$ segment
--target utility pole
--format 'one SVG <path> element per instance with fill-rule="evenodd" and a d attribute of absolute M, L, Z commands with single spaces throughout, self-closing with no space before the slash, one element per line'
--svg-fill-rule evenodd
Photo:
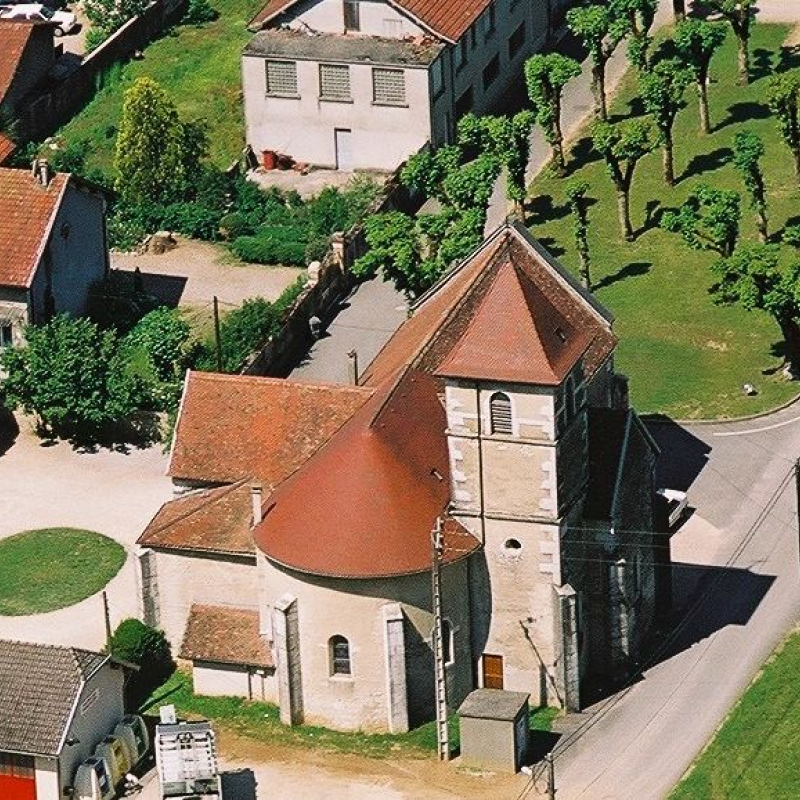
<path fill-rule="evenodd" d="M 800 546 L 800 457 L 795 462 L 794 473 L 795 477 L 796 497 L 796 511 L 798 519 L 797 521 L 798 529 L 798 536 L 799 548 Z"/>
<path fill-rule="evenodd" d="M 218 296 L 213 296 L 213 306 L 214 324 L 217 370 L 219 373 L 223 373 L 222 362 L 222 355 L 220 329 L 219 307 Z"/>
<path fill-rule="evenodd" d="M 555 800 L 556 796 L 555 778 L 554 761 L 552 751 L 545 756 L 547 767 L 547 792 L 548 800 Z"/>
<path fill-rule="evenodd" d="M 441 518 L 437 518 L 435 526 L 431 533 L 432 543 L 432 602 L 434 622 L 433 627 L 433 647 L 435 674 L 435 692 L 438 756 L 440 761 L 450 761 L 450 756 L 445 666 L 443 655 L 443 634 L 441 592 L 441 559 L 444 550 Z"/>
<path fill-rule="evenodd" d="M 104 610 L 104 617 L 106 637 L 106 648 L 110 651 L 112 635 L 109 604 L 106 590 L 103 590 L 102 594 L 102 598 Z"/>

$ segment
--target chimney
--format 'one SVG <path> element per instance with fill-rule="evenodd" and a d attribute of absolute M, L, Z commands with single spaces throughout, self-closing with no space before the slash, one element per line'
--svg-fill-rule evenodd
<path fill-rule="evenodd" d="M 251 527 L 254 527 L 260 523 L 262 519 L 262 500 L 263 488 L 261 483 L 253 482 L 251 486 L 252 514 L 252 520 Z"/>
<path fill-rule="evenodd" d="M 41 186 L 46 188 L 50 183 L 52 176 L 51 168 L 48 160 L 44 158 L 37 158 L 33 161 L 32 170 L 34 180 Z"/>
<path fill-rule="evenodd" d="M 348 359 L 348 371 L 350 384 L 358 386 L 359 382 L 358 357 L 357 351 L 354 349 L 347 353 Z"/>

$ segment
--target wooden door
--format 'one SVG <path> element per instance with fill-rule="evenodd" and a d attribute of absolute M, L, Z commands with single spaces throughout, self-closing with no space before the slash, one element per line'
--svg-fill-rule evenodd
<path fill-rule="evenodd" d="M 335 129 L 335 142 L 336 170 L 348 171 L 353 169 L 354 158 L 352 142 L 352 130 L 348 129 Z"/>
<path fill-rule="evenodd" d="M 504 689 L 503 674 L 503 656 L 495 655 L 484 654 L 482 658 L 483 666 L 483 688 Z"/>

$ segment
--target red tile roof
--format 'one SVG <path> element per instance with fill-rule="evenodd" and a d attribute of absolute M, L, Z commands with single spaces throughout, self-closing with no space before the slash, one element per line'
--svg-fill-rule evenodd
<path fill-rule="evenodd" d="M 269 648 L 260 635 L 259 613 L 255 610 L 220 606 L 192 605 L 179 656 L 189 660 L 271 668 L 275 665 Z"/>
<path fill-rule="evenodd" d="M 251 534 L 252 504 L 250 482 L 240 481 L 231 485 L 205 490 L 180 497 L 164 504 L 151 521 L 138 540 L 139 545 L 146 547 L 254 555 L 255 549 Z"/>
<path fill-rule="evenodd" d="M 0 168 L 0 286 L 26 288 L 30 286 L 47 240 L 52 223 L 70 178 L 69 174 L 56 174 L 46 188 L 38 184 L 28 170 Z"/>
<path fill-rule="evenodd" d="M 279 379 L 189 372 L 176 430 L 168 473 L 174 479 L 210 484 L 231 482 L 255 477 L 264 483 L 265 490 L 269 491 L 308 459 L 372 395 L 372 390 L 361 387 L 305 384 Z"/>
<path fill-rule="evenodd" d="M 490 4 L 493 0 L 387 0 L 387 2 L 415 20 L 433 33 L 454 44 Z M 296 4 L 300 0 L 270 0 L 251 21 L 248 27 L 259 28 Z"/>
<path fill-rule="evenodd" d="M 0 20 L 0 40 L 3 44 L 0 48 L 0 105 L 10 88 L 25 50 L 33 34 L 35 26 L 29 22 L 16 22 L 9 20 Z"/>
<path fill-rule="evenodd" d="M 0 165 L 13 153 L 16 148 L 15 143 L 1 132 L 0 133 Z"/>
<path fill-rule="evenodd" d="M 585 352 L 592 340 L 593 331 L 587 327 L 577 327 L 509 260 L 501 264 L 465 332 L 438 370 L 438 374 L 451 377 L 544 385 L 559 385 Z"/>

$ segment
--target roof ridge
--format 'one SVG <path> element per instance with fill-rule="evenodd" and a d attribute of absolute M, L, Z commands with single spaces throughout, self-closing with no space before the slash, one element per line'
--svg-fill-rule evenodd
<path fill-rule="evenodd" d="M 244 382 L 263 385 L 268 384 L 273 385 L 299 387 L 309 389 L 338 392 L 340 391 L 367 394 L 374 393 L 374 387 L 342 383 L 308 382 L 271 376 L 264 376 L 210 372 L 199 370 L 188 370 L 193 379 L 214 382 Z"/>

